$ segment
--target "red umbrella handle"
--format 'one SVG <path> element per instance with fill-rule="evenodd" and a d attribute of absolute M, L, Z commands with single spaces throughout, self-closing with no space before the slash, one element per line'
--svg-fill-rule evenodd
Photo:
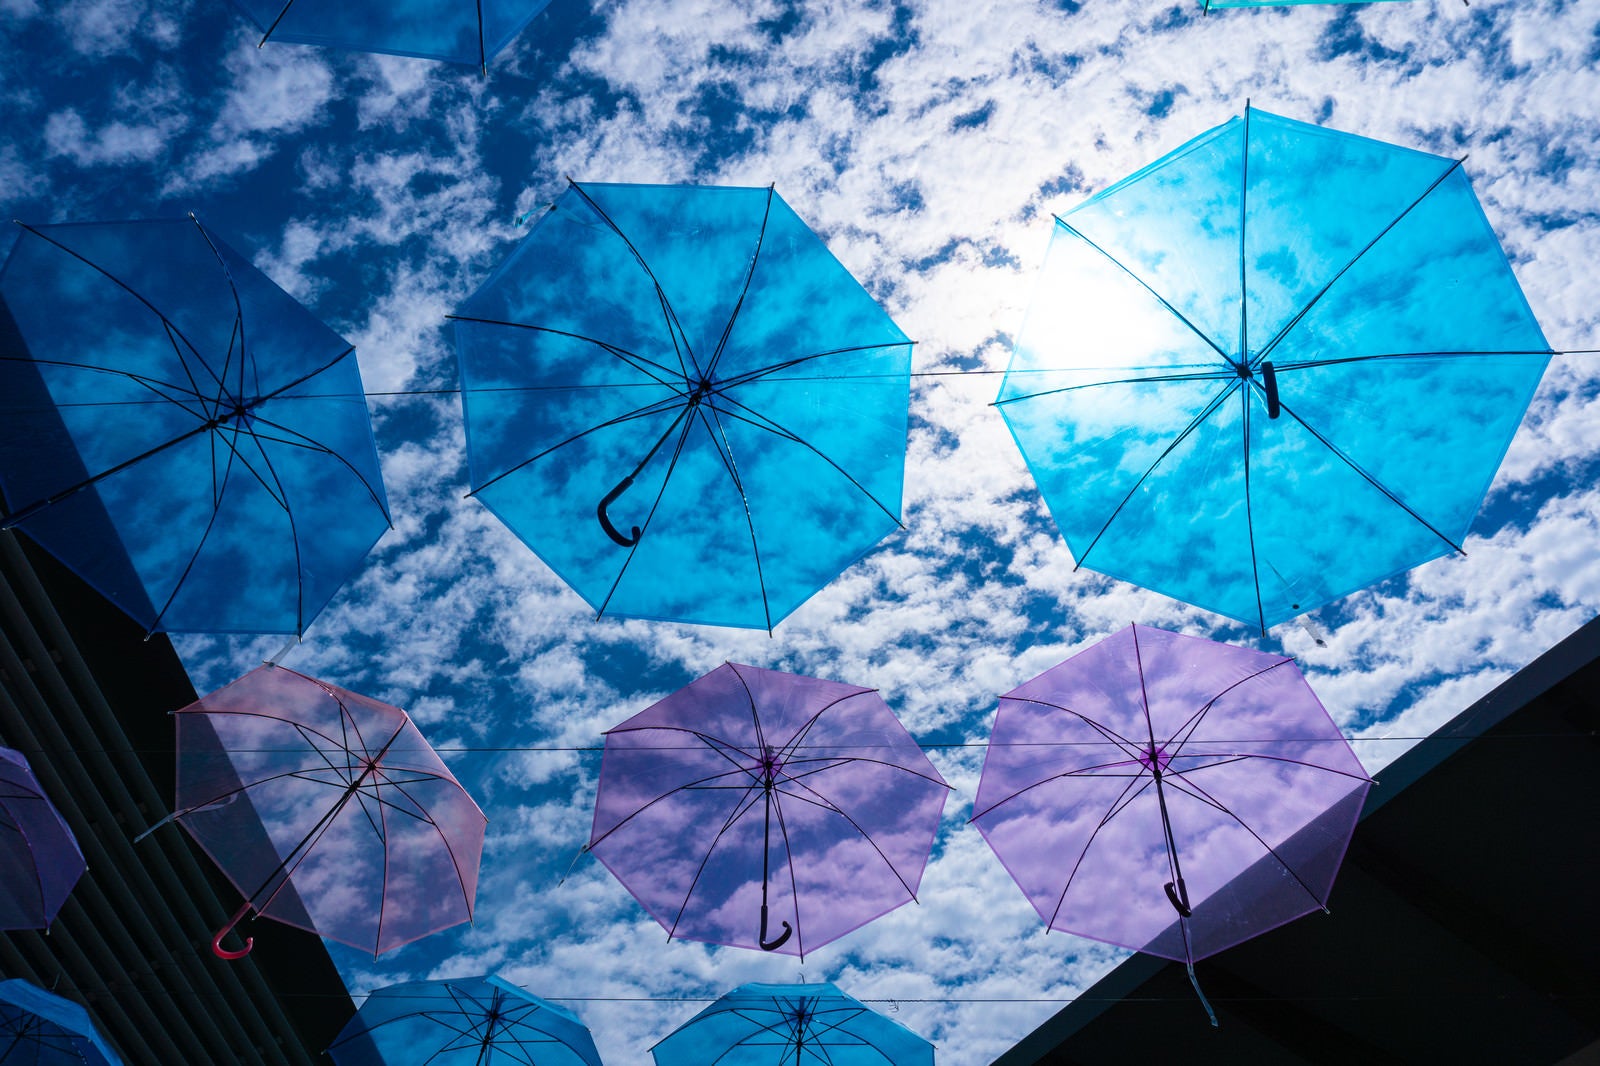
<path fill-rule="evenodd" d="M 237 960 L 249 954 L 253 947 L 253 937 L 244 937 L 244 948 L 240 950 L 230 950 L 222 947 L 221 940 L 247 915 L 252 906 L 247 900 L 241 907 L 215 935 L 212 942 L 212 950 L 219 957 L 226 960 Z"/>

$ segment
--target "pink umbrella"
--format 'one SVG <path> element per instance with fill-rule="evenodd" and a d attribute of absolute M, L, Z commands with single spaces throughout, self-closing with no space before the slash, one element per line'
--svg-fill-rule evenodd
<path fill-rule="evenodd" d="M 221 948 L 221 939 L 251 911 L 377 954 L 471 919 L 486 818 L 402 710 L 277 666 L 266 665 L 177 712 L 178 761 L 177 810 L 174 815 L 246 898 L 243 906 L 215 938 L 213 949 L 224 958 L 246 954 Z"/>
<path fill-rule="evenodd" d="M 1193 962 L 1314 910 L 1323 908 L 1371 782 L 1357 758 L 1290 658 L 1133 625 L 1004 695 L 986 756 L 972 819 L 1048 927 L 1185 962 L 1193 979 Z"/>
<path fill-rule="evenodd" d="M 591 840 L 588 847 L 673 937 L 802 956 L 915 898 L 949 787 L 874 690 L 728 662 L 607 732 Z"/>

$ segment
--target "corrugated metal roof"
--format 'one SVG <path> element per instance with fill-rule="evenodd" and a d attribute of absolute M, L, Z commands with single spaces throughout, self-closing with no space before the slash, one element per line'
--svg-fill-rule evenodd
<path fill-rule="evenodd" d="M 48 932 L 0 932 L 0 975 L 27 979 L 83 1003 L 130 1066 L 206 1066 L 236 1063 L 308 1066 L 315 1062 L 355 1008 L 319 938 L 271 922 L 257 927 L 257 950 L 241 961 L 229 962 L 214 957 L 209 940 L 239 903 L 234 891 L 176 826 L 164 827 L 136 845 L 132 838 L 169 813 L 174 759 L 170 713 L 196 697 L 166 637 L 145 638 L 139 628 L 48 558 L 10 533 L 0 533 L 0 743 L 21 750 L 77 837 L 89 868 Z"/>

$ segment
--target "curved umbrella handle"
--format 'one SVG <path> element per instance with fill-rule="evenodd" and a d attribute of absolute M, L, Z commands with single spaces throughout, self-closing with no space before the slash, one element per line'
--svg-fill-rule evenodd
<path fill-rule="evenodd" d="M 632 485 L 633 477 L 629 474 L 602 498 L 597 508 L 597 517 L 604 531 L 614 542 L 623 547 L 630 547 L 638 543 L 642 531 L 636 526 L 632 527 L 631 537 L 623 535 L 613 524 L 606 512 L 607 507 Z"/>
<path fill-rule="evenodd" d="M 1180 916 L 1184 918 L 1190 917 L 1192 913 L 1183 879 L 1179 878 L 1174 882 L 1169 882 L 1164 885 L 1165 892 L 1169 900 Z"/>
<path fill-rule="evenodd" d="M 219 957 L 226 960 L 237 960 L 249 954 L 253 947 L 253 937 L 244 937 L 244 949 L 235 951 L 223 948 L 221 944 L 222 939 L 247 915 L 252 906 L 247 900 L 241 907 L 215 935 L 212 942 L 212 950 Z"/>
<path fill-rule="evenodd" d="M 768 928 L 768 906 L 764 903 L 760 909 L 760 922 L 759 943 L 762 950 L 771 952 L 776 950 L 789 940 L 793 929 L 787 921 L 782 921 L 783 932 L 773 940 L 767 940 Z"/>
<path fill-rule="evenodd" d="M 1280 415 L 1280 403 L 1275 368 L 1271 361 L 1264 361 L 1260 367 L 1262 372 L 1263 384 L 1266 396 L 1267 410 L 1269 419 L 1277 419 Z"/>

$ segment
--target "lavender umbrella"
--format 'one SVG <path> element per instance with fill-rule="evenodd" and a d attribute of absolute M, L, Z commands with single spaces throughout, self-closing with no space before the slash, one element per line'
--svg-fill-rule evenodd
<path fill-rule="evenodd" d="M 981 776 L 973 820 L 1048 927 L 1185 962 L 1193 979 L 1193 962 L 1324 906 L 1371 781 L 1353 752 L 1290 658 L 1132 625 L 1003 696 Z"/>
<path fill-rule="evenodd" d="M 591 840 L 588 847 L 673 937 L 802 956 L 915 898 L 949 786 L 874 690 L 728 662 L 607 732 Z"/>
<path fill-rule="evenodd" d="M 24 755 L 11 749 L 0 747 L 0 929 L 47 928 L 87 867 L 75 838 L 33 774 Z"/>

